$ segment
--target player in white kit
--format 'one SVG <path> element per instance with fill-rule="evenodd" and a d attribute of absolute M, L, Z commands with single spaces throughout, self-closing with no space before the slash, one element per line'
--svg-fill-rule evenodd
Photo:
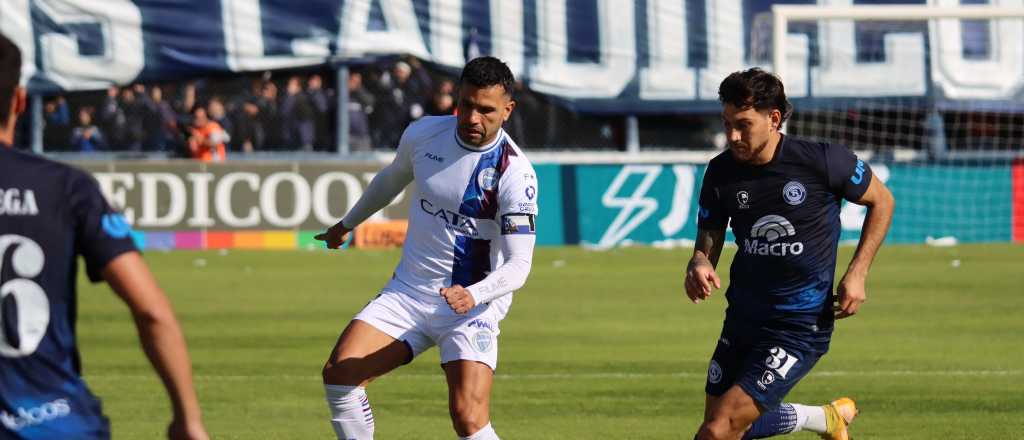
<path fill-rule="evenodd" d="M 375 425 L 364 387 L 375 378 L 411 361 L 415 356 L 437 344 L 449 387 L 449 408 L 456 434 L 463 439 L 498 439 L 489 419 L 489 397 L 497 362 L 499 323 L 509 310 L 513 291 L 523 286 L 530 269 L 534 245 L 537 186 L 535 172 L 522 152 L 501 128 L 515 106 L 511 94 L 514 78 L 507 65 L 494 57 L 480 57 L 466 64 L 460 78 L 457 116 L 426 117 L 411 124 L 403 133 L 395 160 L 375 177 L 364 194 L 341 221 L 316 238 L 337 249 L 352 229 L 387 204 L 414 179 L 417 191 L 410 199 L 408 230 L 400 263 L 380 295 L 359 312 L 342 333 L 322 372 L 333 428 L 340 439 L 372 439 Z"/>

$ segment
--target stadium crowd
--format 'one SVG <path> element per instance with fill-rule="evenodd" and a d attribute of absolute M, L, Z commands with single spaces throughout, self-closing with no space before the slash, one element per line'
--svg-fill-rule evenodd
<path fill-rule="evenodd" d="M 88 153 L 99 151 L 151 154 L 214 160 L 256 152 L 336 152 L 337 102 L 335 70 L 322 68 L 192 79 L 181 82 L 138 84 L 98 91 L 69 93 L 45 98 L 43 109 L 43 143 L 45 151 Z M 349 145 L 352 152 L 395 149 L 406 125 L 422 116 L 453 114 L 456 97 L 456 72 L 425 65 L 413 56 L 350 68 L 348 80 Z M 619 115 L 586 115 L 517 83 L 515 92 L 516 110 L 504 127 L 520 145 L 528 148 L 589 149 L 620 149 L 625 143 L 623 116 Z M 719 124 L 684 115 L 641 117 L 641 139 L 645 145 L 664 145 L 670 148 L 710 146 L 709 137 Z"/>
<path fill-rule="evenodd" d="M 81 152 L 105 151 L 155 153 L 217 161 L 229 155 L 265 151 L 336 151 L 337 97 L 335 72 L 328 70 L 265 73 L 258 75 L 196 79 L 181 83 L 135 84 L 124 87 L 111 87 L 102 92 L 79 92 L 47 97 L 44 102 L 44 143 L 46 151 Z M 456 96 L 455 78 L 446 72 L 428 70 L 415 58 L 407 57 L 393 62 L 351 68 L 347 84 L 349 95 L 349 141 L 352 152 L 395 148 L 405 125 L 426 115 L 453 114 Z M 546 111 L 520 112 L 510 124 L 515 126 L 519 139 L 538 138 L 523 131 L 524 119 L 541 117 Z M 539 95 L 521 89 L 517 99 L 521 108 L 537 108 L 546 104 Z"/>
<path fill-rule="evenodd" d="M 44 104 L 44 144 L 48 151 L 92 152 L 101 150 L 163 153 L 216 160 L 227 154 L 282 150 L 326 151 L 335 149 L 334 124 L 337 108 L 336 89 L 325 85 L 326 72 L 287 72 L 280 76 L 267 73 L 258 76 L 198 79 L 179 84 L 135 84 L 125 87 L 111 87 L 103 93 L 85 92 L 47 98 Z M 385 72 L 354 71 L 349 77 L 351 141 L 354 150 L 367 150 L 372 145 L 394 145 L 404 125 L 429 111 L 435 114 L 450 112 L 452 98 L 448 96 L 446 108 L 429 105 L 423 97 L 435 89 L 451 91 L 451 81 L 440 81 L 435 88 L 432 77 L 401 60 Z"/>

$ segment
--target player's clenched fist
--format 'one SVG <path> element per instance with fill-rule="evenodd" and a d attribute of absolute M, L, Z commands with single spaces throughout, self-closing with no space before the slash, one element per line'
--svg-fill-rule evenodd
<path fill-rule="evenodd" d="M 714 269 L 710 264 L 691 263 L 688 268 L 685 280 L 685 288 L 687 295 L 695 304 L 711 296 L 712 287 L 716 289 L 721 287 L 721 282 Z"/>
<path fill-rule="evenodd" d="M 445 298 L 452 310 L 459 314 L 465 314 L 475 306 L 475 300 L 467 289 L 460 285 L 456 284 L 448 288 L 444 288 L 440 289 L 440 293 L 443 298 Z"/>
<path fill-rule="evenodd" d="M 857 313 L 861 305 L 866 301 L 865 278 L 861 275 L 847 273 L 840 282 L 837 291 L 837 299 L 838 303 L 834 306 L 835 316 L 836 319 L 843 319 L 852 316 Z"/>
<path fill-rule="evenodd" d="M 326 230 L 326 231 L 315 236 L 314 239 L 324 241 L 328 249 L 337 249 L 345 242 L 346 236 L 351 230 L 343 226 L 341 222 L 337 223 Z"/>

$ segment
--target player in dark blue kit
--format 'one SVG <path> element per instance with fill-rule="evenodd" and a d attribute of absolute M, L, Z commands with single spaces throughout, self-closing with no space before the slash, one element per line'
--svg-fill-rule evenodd
<path fill-rule="evenodd" d="M 728 225 L 732 228 L 738 249 L 730 270 L 730 284 L 726 292 L 728 306 L 722 332 L 707 373 L 705 418 L 695 438 L 702 440 L 763 438 L 803 430 L 818 432 L 825 439 L 848 439 L 847 426 L 858 412 L 852 399 L 840 398 L 823 407 L 782 403 L 782 399 L 828 350 L 835 320 L 854 315 L 866 298 L 865 279 L 871 263 L 886 234 L 894 208 L 893 195 L 846 146 L 804 140 L 780 133 L 780 129 L 792 110 L 778 78 L 757 68 L 731 74 L 721 83 L 719 91 L 724 126 L 731 148 L 711 160 L 705 174 L 700 194 L 697 237 L 694 254 L 687 268 L 685 286 L 688 297 L 697 304 L 706 299 L 722 284 L 715 271 Z M 856 252 L 837 289 L 838 305 L 834 305 L 832 293 L 840 229 L 840 201 L 845 199 L 869 208 Z"/>
<path fill-rule="evenodd" d="M 169 303 L 135 248 L 126 221 L 110 208 L 89 174 L 59 163 L 10 149 L 16 118 L 25 108 L 25 90 L 18 87 L 21 58 L 18 48 L 0 34 L 0 439 L 109 439 L 109 424 L 98 403 L 82 379 L 75 335 L 77 254 L 83 256 L 89 278 L 94 281 L 106 280 L 132 311 L 144 350 L 163 381 L 171 399 L 174 413 L 167 435 L 173 439 L 207 440 L 192 382 L 191 367 L 183 335 Z"/>

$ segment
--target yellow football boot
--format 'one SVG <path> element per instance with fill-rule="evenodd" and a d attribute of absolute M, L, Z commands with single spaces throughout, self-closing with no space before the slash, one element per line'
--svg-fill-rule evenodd
<path fill-rule="evenodd" d="M 851 438 L 848 432 L 848 425 L 852 422 L 859 412 L 854 401 L 850 398 L 844 397 L 833 401 L 829 404 L 824 406 L 826 417 L 826 422 L 827 432 L 820 434 L 821 438 L 827 440 L 850 440 Z"/>

